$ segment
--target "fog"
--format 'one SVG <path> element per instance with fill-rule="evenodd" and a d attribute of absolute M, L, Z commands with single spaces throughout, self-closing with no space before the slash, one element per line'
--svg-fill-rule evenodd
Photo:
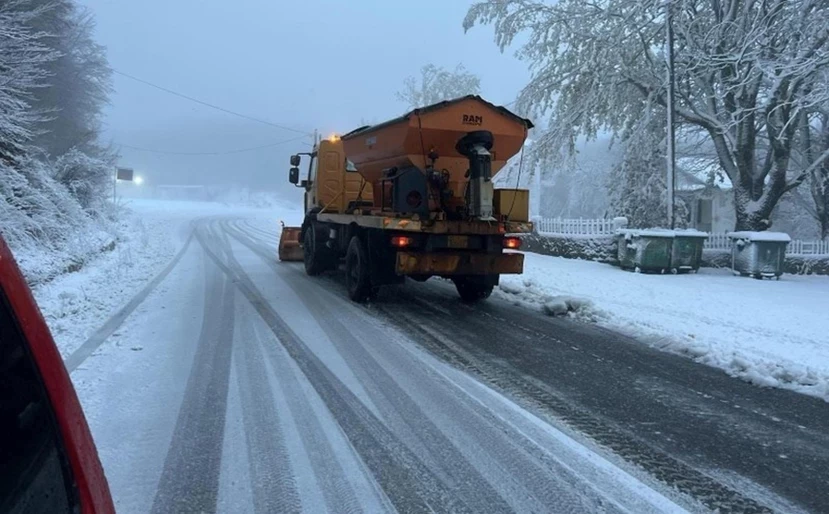
<path fill-rule="evenodd" d="M 481 77 L 483 97 L 496 103 L 510 103 L 530 77 L 525 64 L 517 60 L 510 49 L 503 55 L 493 41 L 492 27 L 477 28 L 465 34 L 461 24 L 470 2 L 435 0 L 413 2 L 318 0 L 288 2 L 269 0 L 218 1 L 176 0 L 146 0 L 138 3 L 118 0 L 86 0 L 97 19 L 97 40 L 107 47 L 112 69 L 235 112 L 304 131 L 345 132 L 367 122 L 378 122 L 398 115 L 407 109 L 394 95 L 407 76 L 417 75 L 421 66 L 429 63 L 450 68 L 460 63 Z M 260 150 L 222 155 L 171 155 L 167 153 L 219 153 L 272 144 L 296 137 L 296 133 L 226 114 L 116 74 L 114 80 L 115 90 L 105 116 L 105 137 L 120 147 L 122 165 L 135 168 L 148 184 L 222 184 L 296 194 L 286 181 L 287 155 L 308 147 L 310 138 Z"/>

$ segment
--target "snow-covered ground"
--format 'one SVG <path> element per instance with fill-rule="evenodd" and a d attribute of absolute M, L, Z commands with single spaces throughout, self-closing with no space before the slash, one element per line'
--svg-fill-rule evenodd
<path fill-rule="evenodd" d="M 116 311 L 167 265 L 188 239 L 193 219 L 218 215 L 271 216 L 276 224 L 283 217 L 287 223 L 295 223 L 298 216 L 301 221 L 301 213 L 290 208 L 264 210 L 240 207 L 224 203 L 148 200 L 127 200 L 118 229 L 114 250 L 104 252 L 86 262 L 79 271 L 61 275 L 54 279 L 32 289 L 64 359 L 76 349 Z"/>
<path fill-rule="evenodd" d="M 561 314 L 569 309 L 572 316 L 598 322 L 602 325 L 628 333 L 655 347 L 683 354 L 758 385 L 788 388 L 829 400 L 829 277 L 784 275 L 780 281 L 758 280 L 733 276 L 729 271 L 704 268 L 697 274 L 663 276 L 626 272 L 606 264 L 526 253 L 524 275 L 503 277 L 497 295 L 515 302 L 533 306 L 551 314 Z"/>
<path fill-rule="evenodd" d="M 434 469 L 451 476 L 480 477 L 480 487 L 468 481 L 459 495 L 484 512 L 489 488 L 507 501 L 511 510 L 544 512 L 567 496 L 585 511 L 597 511 L 600 504 L 630 512 L 679 511 L 692 504 L 598 447 L 582 444 L 452 366 L 419 350 L 420 332 L 399 332 L 370 308 L 350 303 L 334 280 L 306 278 L 299 263 L 276 265 L 266 256 L 275 254 L 280 219 L 293 226 L 302 216 L 294 205 L 265 210 L 207 203 L 134 200 L 115 250 L 35 290 L 64 356 L 83 354 L 74 351 L 171 262 L 179 262 L 102 344 L 76 366 L 71 375 L 92 428 L 119 512 L 162 511 L 200 486 L 212 488 L 203 500 L 218 512 L 277 511 L 272 502 L 298 500 L 307 512 L 338 511 L 341 504 L 371 512 L 390 510 L 388 497 L 403 495 L 410 480 L 388 482 L 387 465 L 373 459 L 379 449 L 407 463 L 409 447 L 425 458 L 421 478 L 442 491 L 441 480 L 431 478 Z M 779 282 L 736 278 L 723 271 L 704 270 L 698 275 L 662 276 L 627 273 L 603 264 L 527 254 L 524 276 L 504 277 L 496 296 L 553 314 L 572 311 L 570 315 L 625 331 L 656 347 L 685 354 L 759 384 L 783 386 L 826 398 L 829 373 L 828 322 L 817 317 L 829 300 L 829 277 L 785 277 Z M 389 439 L 387 443 L 371 445 L 368 428 Z M 184 249 L 195 226 L 202 236 Z M 485 330 L 465 335 L 473 342 L 487 335 Z M 451 345 L 463 335 L 452 333 L 444 342 Z M 280 423 L 282 443 L 271 436 Z"/>

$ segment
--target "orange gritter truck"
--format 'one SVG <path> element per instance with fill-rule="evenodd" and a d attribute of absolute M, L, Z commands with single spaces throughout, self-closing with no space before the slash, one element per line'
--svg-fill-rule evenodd
<path fill-rule="evenodd" d="M 529 219 L 529 191 L 521 189 L 494 189 L 492 178 L 522 149 L 532 122 L 472 95 L 416 109 L 395 119 L 316 142 L 313 151 L 291 156 L 290 182 L 305 189 L 305 217 L 301 227 L 283 227 L 279 250 L 280 260 L 303 260 L 307 274 L 316 275 L 337 268 L 344 258 L 346 285 L 350 299 L 362 302 L 374 296 L 382 285 L 402 283 L 406 277 L 422 282 L 436 275 L 453 281 L 463 301 L 474 302 L 489 297 L 501 274 L 517 274 L 523 271 L 524 254 L 516 252 L 522 241 L 514 235 L 532 231 Z M 300 180 L 301 156 L 308 156 L 307 177 Z"/>

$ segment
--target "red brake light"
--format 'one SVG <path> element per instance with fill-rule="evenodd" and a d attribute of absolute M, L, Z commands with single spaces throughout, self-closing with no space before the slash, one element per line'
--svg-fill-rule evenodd
<path fill-rule="evenodd" d="M 400 248 L 409 247 L 412 243 L 412 238 L 405 236 L 393 236 L 391 239 L 391 245 Z"/>
<path fill-rule="evenodd" d="M 521 239 L 517 237 L 505 237 L 503 241 L 503 247 L 509 249 L 514 249 L 516 250 L 520 248 L 522 243 Z"/>

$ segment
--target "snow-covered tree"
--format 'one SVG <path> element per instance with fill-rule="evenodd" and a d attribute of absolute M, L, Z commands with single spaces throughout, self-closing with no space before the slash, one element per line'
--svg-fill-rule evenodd
<path fill-rule="evenodd" d="M 51 6 L 30 22 L 35 28 L 49 34 L 48 44 L 59 53 L 58 58 L 44 66 L 49 75 L 47 84 L 35 92 L 33 106 L 47 114 L 48 118 L 34 141 L 35 145 L 55 157 L 79 148 L 90 153 L 97 153 L 102 110 L 112 89 L 111 74 L 104 48 L 93 39 L 95 25 L 94 18 L 88 10 L 69 0 L 30 0 Z"/>
<path fill-rule="evenodd" d="M 45 86 L 34 91 L 32 106 L 46 117 L 32 142 L 55 164 L 55 176 L 86 209 L 92 209 L 96 201 L 108 194 L 112 178 L 113 152 L 99 143 L 102 110 L 111 90 L 111 73 L 103 47 L 93 40 L 94 19 L 88 10 L 69 0 L 29 0 L 34 3 L 45 5 L 39 15 L 28 22 L 37 29 L 49 34 L 48 44 L 58 53 L 58 57 L 44 66 L 48 76 Z M 109 169 L 104 173 L 106 165 Z"/>
<path fill-rule="evenodd" d="M 36 125 L 43 117 L 31 107 L 34 91 L 44 85 L 47 73 L 44 67 L 58 57 L 56 53 L 45 45 L 47 34 L 33 30 L 29 24 L 33 19 L 42 14 L 43 10 L 34 8 L 25 0 L 0 2 L 0 161 L 11 166 L 15 165 L 21 155 L 25 153 L 25 148 L 36 132 Z"/>
<path fill-rule="evenodd" d="M 667 219 L 666 146 L 667 129 L 664 123 L 665 109 L 656 108 L 648 114 L 635 126 L 622 134 L 622 157 L 614 166 L 608 178 L 608 187 L 610 194 L 611 211 L 614 215 L 627 217 L 632 228 L 667 227 L 671 222 Z M 679 227 L 686 225 L 687 209 L 681 198 L 675 198 L 674 207 L 674 226 Z"/>
<path fill-rule="evenodd" d="M 829 64 L 829 2 L 822 0 L 564 0 L 551 2 L 536 0 L 485 0 L 472 5 L 463 24 L 467 30 L 477 24 L 494 24 L 497 44 L 504 50 L 521 33 L 528 39 L 517 55 L 530 63 L 534 75 L 530 84 L 520 93 L 518 110 L 539 117 L 550 114 L 549 129 L 537 142 L 552 157 L 582 134 L 592 138 L 602 129 L 618 134 L 648 115 L 654 105 L 666 106 L 665 22 L 666 6 L 671 6 L 675 30 L 677 102 L 677 122 L 685 131 L 702 130 L 713 143 L 720 166 L 733 183 L 737 229 L 761 230 L 767 228 L 772 210 L 785 193 L 797 187 L 829 158 L 829 151 L 814 155 L 810 164 L 792 169 L 791 160 L 800 115 L 829 97 L 829 88 L 822 76 Z"/>
<path fill-rule="evenodd" d="M 416 108 L 467 95 L 480 93 L 480 79 L 475 74 L 468 72 L 462 64 L 458 64 L 454 70 L 450 71 L 432 64 L 421 67 L 421 75 L 419 79 L 413 76 L 405 78 L 403 89 L 396 93 L 397 98 L 411 108 Z"/>
<path fill-rule="evenodd" d="M 825 105 L 818 106 L 810 116 L 803 116 L 801 120 L 801 129 L 799 135 L 801 143 L 801 150 L 797 160 L 803 162 L 806 166 L 815 160 L 815 156 L 829 151 L 829 102 Z M 818 223 L 821 239 L 829 238 L 829 158 L 818 165 L 811 168 L 809 179 L 809 190 L 812 202 L 806 206 L 807 213 Z M 829 72 L 826 77 L 829 79 Z"/>

